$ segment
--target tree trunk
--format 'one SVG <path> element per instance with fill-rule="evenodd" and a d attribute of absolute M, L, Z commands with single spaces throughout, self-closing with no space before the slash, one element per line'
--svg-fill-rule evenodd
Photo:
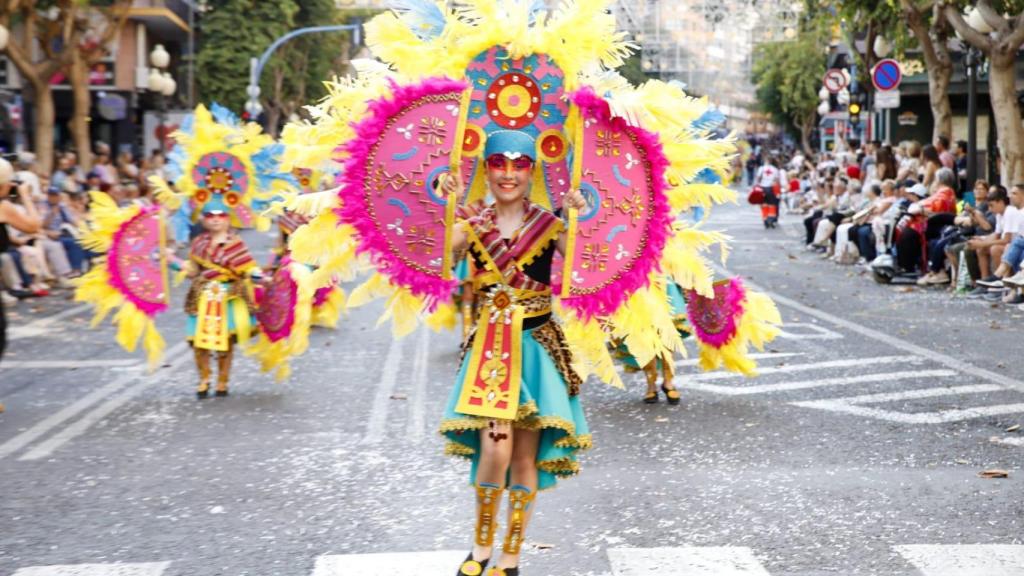
<path fill-rule="evenodd" d="M 804 153 L 808 158 L 812 157 L 814 154 L 810 142 L 810 136 L 814 128 L 816 116 L 812 114 L 809 118 L 800 123 L 799 127 L 801 135 L 801 146 Z"/>
<path fill-rule="evenodd" d="M 927 69 L 929 86 L 930 104 L 933 116 L 933 140 L 941 135 L 952 139 L 952 112 L 948 94 L 952 73 L 952 65 L 948 62 L 937 62 L 933 65 L 929 65 Z"/>
<path fill-rule="evenodd" d="M 44 174 L 51 174 L 53 169 L 54 151 L 55 106 L 52 92 L 45 80 L 39 83 L 33 83 L 33 96 L 34 112 L 33 116 L 34 136 L 34 151 L 36 155 L 39 171 Z"/>
<path fill-rule="evenodd" d="M 1001 178 L 1003 185 L 1008 187 L 1014 183 L 1024 181 L 1024 128 L 1021 123 L 1021 111 L 1016 97 L 1015 78 L 1015 64 L 1013 55 L 993 54 L 990 58 L 989 83 L 990 97 L 998 135 L 998 145 L 1001 156 Z"/>
<path fill-rule="evenodd" d="M 92 158 L 89 120 L 91 109 L 91 95 L 88 82 L 88 70 L 85 59 L 76 52 L 69 67 L 69 80 L 72 91 L 74 108 L 69 126 L 82 170 L 87 171 L 92 168 Z"/>

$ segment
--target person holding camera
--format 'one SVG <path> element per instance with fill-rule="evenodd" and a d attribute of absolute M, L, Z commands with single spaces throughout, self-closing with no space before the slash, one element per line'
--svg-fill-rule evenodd
<path fill-rule="evenodd" d="M 11 249 L 12 245 L 9 234 L 9 227 L 27 234 L 34 234 L 40 232 L 42 221 L 28 191 L 23 189 L 12 198 L 12 191 L 15 187 L 13 166 L 6 160 L 0 158 L 0 253 L 4 253 Z M 1 359 L 6 345 L 6 318 L 1 299 L 0 301 L 0 357 Z"/>

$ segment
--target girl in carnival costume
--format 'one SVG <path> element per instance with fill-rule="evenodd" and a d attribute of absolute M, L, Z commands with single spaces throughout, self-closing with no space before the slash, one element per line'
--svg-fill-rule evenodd
<path fill-rule="evenodd" d="M 471 478 L 477 489 L 477 523 L 475 545 L 459 574 L 480 574 L 490 559 L 501 493 L 507 487 L 509 491 L 509 512 L 507 533 L 496 568 L 509 576 L 517 574 L 520 549 L 537 490 L 553 487 L 557 478 L 577 473 L 576 451 L 589 447 L 590 437 L 578 396 L 582 381 L 572 367 L 572 357 L 560 326 L 552 320 L 551 293 L 552 262 L 555 252 L 565 253 L 566 237 L 563 220 L 528 200 L 535 167 L 536 143 L 524 132 L 508 130 L 489 134 L 485 149 L 486 185 L 495 202 L 470 219 L 460 220 L 453 232 L 451 246 L 456 254 L 468 249 L 468 258 L 473 262 L 472 289 L 483 308 L 467 339 L 464 358 L 439 429 L 448 437 L 448 453 L 468 457 L 472 461 Z M 481 405 L 488 401 L 479 396 L 510 372 L 521 380 L 518 402 L 506 419 L 481 416 Z M 442 188 L 450 198 L 459 199 L 463 191 L 460 177 L 448 177 Z M 571 191 L 566 198 L 568 208 L 583 209 L 587 203 L 579 191 Z M 514 358 L 502 358 L 504 348 L 512 349 Z M 507 346 L 500 339 L 512 338 Z"/>
<path fill-rule="evenodd" d="M 231 366 L 236 346 L 247 344 L 259 327 L 256 320 L 257 284 L 262 278 L 262 272 L 236 228 L 268 229 L 270 221 L 254 210 L 253 205 L 294 189 L 295 183 L 291 175 L 279 171 L 277 157 L 282 149 L 254 123 L 243 124 L 229 111 L 215 104 L 209 110 L 201 104 L 175 136 L 177 142 L 169 171 L 175 178 L 176 193 L 158 175 L 150 178 L 160 201 L 172 209 L 189 208 L 194 220 L 200 218 L 204 231 L 191 242 L 187 262 L 171 264 L 180 271 L 179 279 L 186 277 L 192 280 L 184 306 L 187 316 L 187 340 L 193 348 L 199 379 L 195 394 L 201 399 L 208 397 L 212 375 L 211 358 L 216 355 L 218 372 L 215 396 L 227 396 Z M 306 313 L 288 352 L 264 344 L 257 351 L 265 369 L 277 367 L 283 362 L 282 357 L 304 349 L 309 320 Z"/>
<path fill-rule="evenodd" d="M 476 268 L 471 276 L 479 311 L 441 427 L 449 453 L 470 459 L 476 510 L 475 546 L 457 574 L 478 576 L 490 565 L 489 576 L 519 576 L 518 555 L 536 492 L 578 472 L 577 452 L 591 444 L 577 392 L 589 374 L 621 387 L 607 343 L 620 338 L 641 366 L 683 350 L 672 315 L 664 275 L 684 289 L 701 352 L 701 367 L 755 372 L 747 348 L 761 346 L 774 336 L 778 314 L 770 300 L 733 282 L 717 284 L 702 255 L 725 237 L 686 222 L 673 222 L 672 213 L 733 200 L 730 189 L 700 179 L 703 171 L 726 174 L 735 144 L 711 137 L 712 114 L 706 100 L 690 99 L 679 86 L 652 81 L 635 88 L 611 70 L 621 65 L 632 47 L 616 29 L 609 0 L 569 0 L 549 15 L 540 2 L 469 0 L 456 3 L 404 0 L 366 24 L 368 46 L 383 63 L 354 62 L 359 76 L 328 83 L 329 97 L 309 111 L 312 120 L 286 126 L 284 166 L 315 166 L 331 160 L 345 164 L 337 189 L 326 193 L 315 218 L 291 235 L 292 257 L 319 267 L 313 279 L 325 285 L 333 275 L 373 274 L 349 296 L 351 307 L 386 297 L 383 321 L 391 320 L 396 338 L 412 332 L 422 320 L 435 329 L 454 317 L 452 269 L 462 247 Z M 499 501 L 505 488 L 509 489 L 509 513 L 501 556 L 492 562 L 491 547 L 497 534 Z M 489 191 L 495 203 L 474 216 L 462 208 L 483 199 Z M 564 258 L 561 287 L 552 277 L 556 253 Z M 553 214 L 562 209 L 567 224 Z"/>
<path fill-rule="evenodd" d="M 200 206 L 202 224 L 205 230 L 192 241 L 188 258 L 183 267 L 184 274 L 192 280 L 185 303 L 185 311 L 188 316 L 186 338 L 193 348 L 199 379 L 196 392 L 198 399 L 207 398 L 211 376 L 211 356 L 216 353 L 218 374 L 215 396 L 227 396 L 233 352 L 236 344 L 246 344 L 251 336 L 255 322 L 252 316 L 255 298 L 253 282 L 260 280 L 261 272 L 245 243 L 231 228 L 228 207 L 217 197 Z"/>

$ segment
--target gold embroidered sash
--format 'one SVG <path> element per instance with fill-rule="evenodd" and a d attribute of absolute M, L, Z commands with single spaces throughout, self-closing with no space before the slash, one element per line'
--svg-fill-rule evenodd
<path fill-rule="evenodd" d="M 225 351 L 229 350 L 228 295 L 219 282 L 209 282 L 202 291 L 199 298 L 196 329 L 193 342 L 195 348 L 214 351 Z"/>
<path fill-rule="evenodd" d="M 522 345 L 523 319 L 551 314 L 550 290 L 539 292 L 514 288 L 499 284 L 491 288 L 485 295 L 478 319 L 465 378 L 455 410 L 464 414 L 504 420 L 514 420 L 517 414 L 521 389 Z"/>

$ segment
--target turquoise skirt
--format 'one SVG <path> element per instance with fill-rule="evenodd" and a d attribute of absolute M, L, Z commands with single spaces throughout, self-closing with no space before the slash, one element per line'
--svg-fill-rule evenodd
<path fill-rule="evenodd" d="M 237 337 L 237 328 L 235 320 L 237 307 L 246 305 L 238 298 L 230 298 L 227 302 L 227 318 L 229 334 Z M 198 323 L 198 315 L 188 315 L 187 320 L 187 339 L 192 340 L 195 336 Z M 257 324 L 255 317 L 250 314 L 250 326 L 254 328 Z"/>
<path fill-rule="evenodd" d="M 578 472 L 577 452 L 591 447 L 592 441 L 578 395 L 570 398 L 565 381 L 545 348 L 532 337 L 532 329 L 523 332 L 522 379 L 518 413 L 513 428 L 541 430 L 537 456 L 538 488 L 542 490 L 554 487 L 558 478 L 570 477 Z M 446 437 L 446 453 L 471 460 L 470 483 L 475 485 L 479 454 L 481 432 L 487 429 L 491 419 L 462 414 L 455 411 L 468 367 L 469 354 L 467 354 L 458 373 L 456 384 L 448 400 L 439 431 Z"/>

